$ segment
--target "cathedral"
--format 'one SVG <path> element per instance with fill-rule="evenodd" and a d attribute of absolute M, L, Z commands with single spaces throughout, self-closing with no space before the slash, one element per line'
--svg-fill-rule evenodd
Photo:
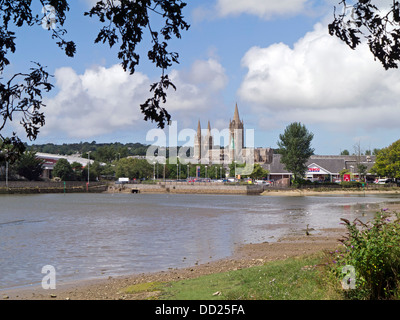
<path fill-rule="evenodd" d="M 237 104 L 236 103 L 233 119 L 229 123 L 229 133 L 225 136 L 229 136 L 229 141 L 223 146 L 213 144 L 215 138 L 212 134 L 211 125 L 209 120 L 205 136 L 202 133 L 201 125 L 199 120 L 194 142 L 194 159 L 197 163 L 206 164 L 224 164 L 226 165 L 234 162 L 241 163 L 247 163 L 251 162 L 263 164 L 272 163 L 273 151 L 271 148 L 263 148 L 245 147 L 245 135 L 244 122 L 240 118 Z M 225 135 L 221 132 L 218 140 Z"/>

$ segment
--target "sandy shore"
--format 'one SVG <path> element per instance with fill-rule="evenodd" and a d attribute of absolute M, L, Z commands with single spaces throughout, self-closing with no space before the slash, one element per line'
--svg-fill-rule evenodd
<path fill-rule="evenodd" d="M 133 294 L 127 294 L 123 292 L 124 288 L 134 284 L 157 281 L 158 282 L 168 282 L 198 277 L 203 275 L 239 269 L 263 264 L 269 261 L 278 260 L 322 251 L 335 249 L 340 244 L 339 240 L 346 232 L 346 228 L 341 228 L 317 230 L 308 235 L 282 238 L 275 242 L 266 242 L 254 244 L 246 244 L 237 247 L 234 255 L 228 258 L 186 268 L 150 273 L 145 273 L 128 276 L 113 277 L 103 280 L 81 281 L 73 283 L 59 285 L 56 290 L 44 290 L 40 286 L 21 289 L 0 290 L 0 299 L 9 300 L 137 300 L 149 298 L 149 293 Z M 392 203 L 387 206 L 391 212 L 400 212 L 400 203 Z"/>

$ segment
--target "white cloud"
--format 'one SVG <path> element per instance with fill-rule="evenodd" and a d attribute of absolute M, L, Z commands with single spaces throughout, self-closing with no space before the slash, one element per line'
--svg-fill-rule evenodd
<path fill-rule="evenodd" d="M 288 123 L 294 121 L 300 121 L 306 123 L 327 125 L 338 130 L 349 130 L 353 128 L 360 128 L 370 130 L 379 127 L 397 127 L 400 116 L 400 107 L 398 102 L 400 94 L 400 75 L 397 70 L 385 71 L 381 64 L 373 59 L 372 55 L 366 46 L 361 46 L 356 50 L 352 50 L 336 38 L 329 35 L 327 31 L 327 27 L 321 24 L 316 24 L 314 30 L 308 33 L 291 48 L 282 43 L 272 45 L 266 48 L 254 47 L 249 50 L 242 59 L 242 64 L 248 71 L 239 90 L 239 96 L 246 102 L 251 104 L 256 112 L 264 117 L 264 121 L 259 124 L 277 123 Z"/>
<path fill-rule="evenodd" d="M 59 91 L 54 98 L 48 98 L 43 102 L 48 106 L 44 109 L 46 120 L 46 124 L 41 131 L 41 137 L 46 136 L 62 135 L 69 138 L 87 139 L 116 132 L 122 129 L 130 130 L 130 128 L 144 128 L 146 123 L 140 109 L 140 105 L 153 94 L 149 92 L 152 79 L 137 71 L 133 76 L 123 71 L 120 65 L 115 65 L 109 68 L 101 67 L 94 67 L 86 70 L 83 74 L 79 75 L 72 68 L 66 67 L 57 69 L 55 73 L 56 87 Z M 177 92 L 170 88 L 167 92 L 167 101 L 166 108 L 172 116 L 173 120 L 181 121 L 179 126 L 192 127 L 197 119 L 196 114 L 201 115 L 215 107 L 216 102 L 227 83 L 227 77 L 221 64 L 214 59 L 195 61 L 189 70 L 178 71 L 173 69 L 170 73 L 171 81 L 177 86 Z"/>
<path fill-rule="evenodd" d="M 247 1 L 239 0 L 217 0 L 216 6 L 218 11 L 221 16 L 238 15 L 245 13 L 248 14 L 255 15 L 261 18 L 268 19 L 277 15 L 282 16 L 282 15 L 286 16 L 291 15 L 302 13 L 304 12 L 308 5 L 309 0 L 282 0 L 278 1 L 274 0 L 245 0 Z"/>
<path fill-rule="evenodd" d="M 193 63 L 190 69 L 179 71 L 174 70 L 169 74 L 172 81 L 177 87 L 177 91 L 170 91 L 167 98 L 167 109 L 173 116 L 173 118 L 177 118 L 182 121 L 184 126 L 193 125 L 193 120 L 197 121 L 199 116 L 212 109 L 215 114 L 219 114 L 215 107 L 222 104 L 221 94 L 228 82 L 228 79 L 225 70 L 217 60 L 211 58 L 207 60 L 198 60 Z"/>
<path fill-rule="evenodd" d="M 54 98 L 44 101 L 47 106 L 45 110 L 46 124 L 42 131 L 45 136 L 61 131 L 73 138 L 88 138 L 101 134 L 105 134 L 124 127 L 132 125 L 141 118 L 139 104 L 144 102 L 151 82 L 146 76 L 138 72 L 132 76 L 125 72 L 118 64 L 110 68 L 98 67 L 86 70 L 84 74 L 79 75 L 72 69 L 68 67 L 57 69 L 55 73 L 56 87 L 60 90 Z"/>

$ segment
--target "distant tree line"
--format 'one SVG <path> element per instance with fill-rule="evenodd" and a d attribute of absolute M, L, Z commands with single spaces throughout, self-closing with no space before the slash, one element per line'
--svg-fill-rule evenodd
<path fill-rule="evenodd" d="M 376 148 L 375 147 L 372 151 L 370 150 L 366 150 L 361 152 L 361 155 L 371 156 L 372 155 L 376 156 L 379 152 L 382 149 Z M 350 151 L 346 149 L 345 149 L 339 153 L 341 154 L 339 155 L 350 155 Z M 356 152 L 353 152 L 352 155 L 360 155 Z"/>
<path fill-rule="evenodd" d="M 128 143 L 124 144 L 119 142 L 111 143 L 98 143 L 95 141 L 89 142 L 55 144 L 51 143 L 43 144 L 35 144 L 28 146 L 27 144 L 27 150 L 43 153 L 66 155 L 72 155 L 77 154 L 84 158 L 88 158 L 88 154 L 90 151 L 90 159 L 96 160 L 100 162 L 109 163 L 114 160 L 129 156 L 133 156 L 137 155 L 144 156 L 149 146 L 141 143 Z"/>
<path fill-rule="evenodd" d="M 89 158 L 89 152 L 90 154 L 90 159 L 98 161 L 102 163 L 111 163 L 115 160 L 119 160 L 131 156 L 145 156 L 149 145 L 138 143 L 128 143 L 124 144 L 119 142 L 111 143 L 98 143 L 95 141 L 90 142 L 55 144 L 51 143 L 43 144 L 26 145 L 26 150 L 43 153 L 63 155 L 78 155 L 83 158 Z M 157 152 L 164 151 L 168 159 L 170 154 L 177 154 L 181 147 L 177 147 L 177 151 L 175 146 L 173 147 L 164 149 L 160 147 Z M 189 157 L 192 150 L 188 149 L 186 153 Z"/>

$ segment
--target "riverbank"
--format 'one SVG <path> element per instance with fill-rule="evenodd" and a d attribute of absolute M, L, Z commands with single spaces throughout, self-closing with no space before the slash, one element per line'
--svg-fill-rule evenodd
<path fill-rule="evenodd" d="M 386 189 L 382 188 L 376 189 L 370 189 L 366 190 L 358 189 L 339 189 L 341 190 L 333 189 L 330 190 L 322 189 L 267 189 L 260 194 L 263 196 L 321 196 L 330 195 L 335 196 L 358 195 L 365 195 L 394 194 L 398 194 L 400 197 L 400 188 Z"/>
<path fill-rule="evenodd" d="M 0 298 L 14 300 L 131 300 L 146 299 L 155 293 L 141 292 L 134 294 L 126 294 L 125 289 L 130 286 L 152 282 L 169 282 L 195 278 L 205 275 L 246 268 L 264 264 L 270 261 L 280 260 L 296 256 L 307 255 L 325 250 L 329 250 L 333 249 L 339 245 L 338 239 L 344 234 L 345 229 L 338 228 L 336 229 L 326 229 L 314 234 L 307 236 L 286 237 L 278 240 L 277 242 L 268 242 L 253 244 L 247 244 L 238 246 L 233 256 L 228 258 L 186 268 L 170 270 L 152 273 L 144 273 L 135 275 L 120 277 L 109 277 L 108 279 L 83 281 L 67 284 L 60 284 L 56 290 L 45 290 L 40 287 L 33 287 L 20 289 L 2 290 Z"/>
<path fill-rule="evenodd" d="M 107 191 L 108 187 L 107 183 L 93 181 L 88 186 L 87 183 L 83 181 L 68 181 L 64 182 L 46 181 L 9 181 L 7 187 L 4 181 L 0 181 L 0 194 L 34 194 L 57 193 L 84 193 L 82 192 L 101 193 Z"/>
<path fill-rule="evenodd" d="M 308 255 L 326 250 L 333 250 L 340 245 L 339 239 L 347 232 L 343 226 L 338 228 L 324 229 L 312 231 L 307 235 L 284 237 L 274 242 L 268 242 L 238 245 L 233 255 L 227 258 L 185 268 L 165 270 L 160 272 L 136 274 L 130 276 L 112 277 L 98 280 L 82 281 L 66 284 L 58 284 L 56 290 L 43 290 L 40 286 L 18 289 L 4 290 L 0 291 L 0 299 L 21 300 L 132 300 L 156 298 L 157 292 L 149 292 L 145 291 L 132 294 L 126 293 L 125 289 L 133 285 L 155 282 L 169 282 L 195 278 L 206 275 L 247 268 L 262 265 L 268 262 L 293 257 Z M 391 211 L 400 212 L 400 203 L 388 203 L 387 208 Z"/>
<path fill-rule="evenodd" d="M 243 195 L 260 195 L 264 190 L 263 186 L 255 185 L 243 185 L 211 183 L 203 182 L 199 183 L 179 182 L 160 182 L 153 184 L 129 184 L 119 185 L 121 184 L 110 185 L 107 191 L 109 193 L 137 193 L 160 194 L 198 194 Z"/>
<path fill-rule="evenodd" d="M 112 184 L 107 188 L 107 193 L 136 193 L 159 194 L 215 194 L 238 195 L 252 195 L 275 196 L 313 196 L 334 195 L 341 196 L 345 195 L 388 194 L 400 194 L 400 188 L 396 187 L 389 188 L 383 187 L 375 187 L 367 189 L 347 188 L 340 189 L 322 188 L 298 189 L 291 188 L 277 189 L 270 187 L 255 185 L 243 185 L 227 184 L 207 183 L 167 182 L 161 182 L 154 184 L 126 184 L 122 185 Z"/>

